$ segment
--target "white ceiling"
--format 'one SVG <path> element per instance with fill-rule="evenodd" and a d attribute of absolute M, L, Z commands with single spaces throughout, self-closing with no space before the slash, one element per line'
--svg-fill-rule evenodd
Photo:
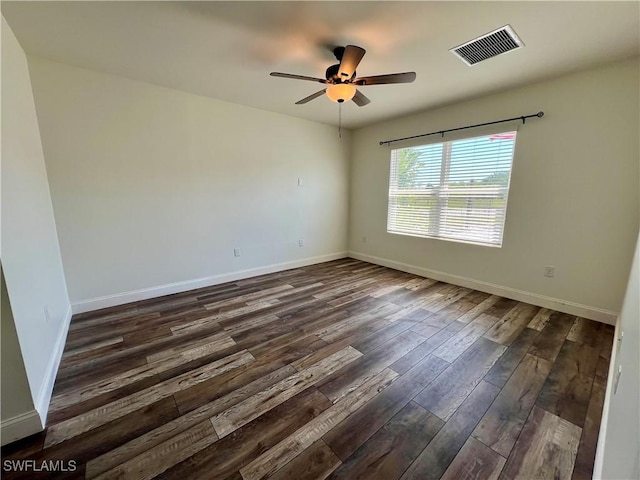
<path fill-rule="evenodd" d="M 409 71 L 417 71 L 417 80 L 411 84 L 361 87 L 372 103 L 362 108 L 350 102 L 343 107 L 343 125 L 351 128 L 550 77 L 602 63 L 636 55 L 640 52 L 640 2 L 364 2 L 155 2 L 2 2 L 2 12 L 27 53 L 75 65 L 236 103 L 329 124 L 337 124 L 338 106 L 323 96 L 301 107 L 294 102 L 322 88 L 321 84 L 271 77 L 268 72 L 277 71 L 323 77 L 325 68 L 336 62 L 327 45 L 356 44 L 368 50 L 358 69 L 359 76 Z M 469 67 L 450 53 L 449 49 L 509 23 L 524 42 L 526 47 Z"/>

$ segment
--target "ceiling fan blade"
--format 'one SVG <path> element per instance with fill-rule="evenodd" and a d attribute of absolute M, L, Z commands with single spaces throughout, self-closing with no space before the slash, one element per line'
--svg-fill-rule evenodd
<path fill-rule="evenodd" d="M 363 48 L 352 45 L 347 45 L 342 56 L 338 74 L 339 78 L 343 81 L 351 80 L 355 73 L 356 69 L 366 52 Z"/>
<path fill-rule="evenodd" d="M 328 83 L 325 79 L 313 77 L 299 75 L 277 72 L 271 72 L 270 75 L 276 77 L 288 78 L 293 79 L 312 81 L 322 83 Z"/>
<path fill-rule="evenodd" d="M 363 77 L 356 78 L 352 83 L 356 85 L 366 86 L 367 85 L 392 84 L 399 83 L 409 83 L 413 82 L 416 78 L 416 72 L 406 72 L 404 73 L 399 73 L 382 75 Z"/>
<path fill-rule="evenodd" d="M 361 107 L 366 105 L 370 103 L 372 101 L 360 92 L 360 91 L 356 90 L 356 93 L 354 97 L 353 96 L 353 101 L 357 106 Z"/>
<path fill-rule="evenodd" d="M 307 103 L 312 100 L 321 96 L 325 93 L 326 89 L 324 89 L 315 93 L 296 102 L 296 105 L 299 105 Z"/>

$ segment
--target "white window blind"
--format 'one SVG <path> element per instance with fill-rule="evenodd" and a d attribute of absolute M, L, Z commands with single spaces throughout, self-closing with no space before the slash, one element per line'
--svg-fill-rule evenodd
<path fill-rule="evenodd" d="M 389 233 L 444 239 L 501 247 L 502 241 L 510 179 L 516 136 L 516 131 L 495 134 L 427 145 L 392 150 L 391 157 L 387 229 Z"/>

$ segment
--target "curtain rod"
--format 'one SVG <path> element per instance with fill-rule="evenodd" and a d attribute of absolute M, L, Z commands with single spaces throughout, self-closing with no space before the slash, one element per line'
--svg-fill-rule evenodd
<path fill-rule="evenodd" d="M 539 113 L 500 120 L 478 124 L 461 127 L 438 131 L 395 139 L 382 141 L 379 142 L 380 145 L 389 145 L 392 143 L 411 139 L 439 134 L 444 137 L 444 134 L 449 132 L 473 128 L 490 125 L 508 122 L 516 120 L 522 120 L 523 124 L 525 124 L 527 118 L 539 117 L 540 119 L 544 114 L 543 110 L 538 112 Z"/>

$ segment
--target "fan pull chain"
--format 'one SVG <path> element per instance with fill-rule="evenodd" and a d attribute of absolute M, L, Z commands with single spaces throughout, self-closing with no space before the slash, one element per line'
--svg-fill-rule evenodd
<path fill-rule="evenodd" d="M 341 127 L 342 117 L 342 113 L 341 111 L 342 107 L 342 103 L 338 103 L 339 107 L 339 122 L 338 131 L 339 137 L 341 140 L 342 136 Z"/>

